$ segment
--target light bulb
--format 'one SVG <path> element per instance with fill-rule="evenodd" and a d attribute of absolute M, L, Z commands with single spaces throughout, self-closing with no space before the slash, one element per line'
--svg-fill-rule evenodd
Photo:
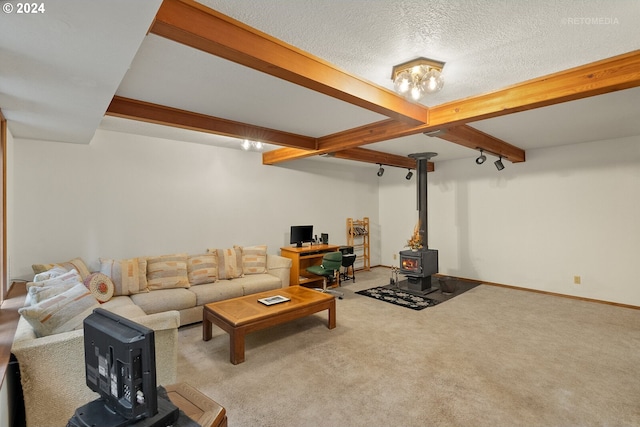
<path fill-rule="evenodd" d="M 406 70 L 398 74 L 394 82 L 394 88 L 396 92 L 401 94 L 405 94 L 409 91 L 411 80 L 411 73 Z"/>
<path fill-rule="evenodd" d="M 411 97 L 412 100 L 417 101 L 421 99 L 423 95 L 423 90 L 419 87 L 421 86 L 413 86 L 410 93 Z"/>
<path fill-rule="evenodd" d="M 251 144 L 249 140 L 245 139 L 242 143 L 241 146 L 244 151 L 249 150 L 251 146 Z"/>
<path fill-rule="evenodd" d="M 263 148 L 263 143 L 259 141 L 258 141 L 254 143 L 254 147 L 258 150 L 262 150 Z"/>
<path fill-rule="evenodd" d="M 426 73 L 421 83 L 421 85 L 426 93 L 433 93 L 441 90 L 444 84 L 444 80 L 440 72 L 436 69 L 432 69 L 427 73 Z"/>

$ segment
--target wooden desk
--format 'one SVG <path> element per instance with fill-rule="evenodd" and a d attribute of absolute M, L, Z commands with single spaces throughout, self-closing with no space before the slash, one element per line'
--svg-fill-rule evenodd
<path fill-rule="evenodd" d="M 185 383 L 179 383 L 172 385 L 166 386 L 167 395 L 171 402 L 179 408 L 190 418 L 203 427 L 227 427 L 227 418 L 225 408 L 203 394 L 196 389 Z"/>
<path fill-rule="evenodd" d="M 292 259 L 292 265 L 290 273 L 290 286 L 301 285 L 313 287 L 314 286 L 322 287 L 323 277 L 306 272 L 306 268 L 313 265 L 321 265 L 324 254 L 331 252 L 338 251 L 341 246 L 325 244 L 298 247 L 284 247 L 280 248 L 281 256 Z"/>

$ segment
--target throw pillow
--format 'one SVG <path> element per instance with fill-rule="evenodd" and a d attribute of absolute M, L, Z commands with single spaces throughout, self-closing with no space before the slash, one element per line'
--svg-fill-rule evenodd
<path fill-rule="evenodd" d="M 69 261 L 60 263 L 40 264 L 33 264 L 32 267 L 34 274 L 38 274 L 43 273 L 55 267 L 63 267 L 67 272 L 75 268 L 83 280 L 91 273 L 80 256 Z"/>
<path fill-rule="evenodd" d="M 187 262 L 188 279 L 191 285 L 195 285 L 207 283 L 212 283 L 217 280 L 218 272 L 217 258 L 216 253 L 210 253 L 206 254 L 189 256 Z"/>
<path fill-rule="evenodd" d="M 114 294 L 115 287 L 111 279 L 106 275 L 102 273 L 92 273 L 84 280 L 84 284 L 87 288 L 98 301 L 98 302 L 102 303 L 106 302 L 110 300 Z"/>
<path fill-rule="evenodd" d="M 239 247 L 242 252 L 242 266 L 244 274 L 259 274 L 266 273 L 267 269 L 266 267 L 267 247 L 266 245 L 260 245 L 256 246 L 251 246 Z"/>
<path fill-rule="evenodd" d="M 79 281 L 69 282 L 65 283 L 55 286 L 33 286 L 28 289 L 28 294 L 29 304 L 25 302 L 25 306 L 33 304 L 36 304 L 52 297 L 60 294 L 77 285 Z"/>
<path fill-rule="evenodd" d="M 208 249 L 208 253 L 216 253 L 218 264 L 218 279 L 229 279 L 238 278 L 243 276 L 242 261 L 242 251 L 238 248 L 232 248 L 228 249 Z"/>
<path fill-rule="evenodd" d="M 187 288 L 190 286 L 187 272 L 187 254 L 175 254 L 156 257 L 147 257 L 147 278 L 148 288 L 152 290 L 158 289 Z"/>
<path fill-rule="evenodd" d="M 35 275 L 33 281 L 34 282 L 40 282 L 48 279 L 57 277 L 67 272 L 67 270 L 59 266 L 54 266 L 54 267 L 44 272 Z"/>
<path fill-rule="evenodd" d="M 76 269 L 71 269 L 73 270 L 68 271 L 61 275 L 41 281 L 35 282 L 28 282 L 26 286 L 28 292 L 31 287 L 48 287 L 59 286 L 64 285 L 70 283 L 74 284 L 78 283 L 82 281 L 82 280 Z"/>
<path fill-rule="evenodd" d="M 69 287 L 81 282 L 81 277 L 75 269 L 73 269 L 67 273 L 66 271 L 62 274 L 52 278 L 36 282 L 28 282 L 26 285 L 27 294 L 25 299 L 24 306 L 27 306 L 47 298 L 45 295 L 35 296 L 39 292 L 36 288 L 50 288 L 63 287 L 63 291 L 69 289 Z M 56 291 L 50 291 L 47 295 L 54 295 Z"/>
<path fill-rule="evenodd" d="M 81 328 L 83 324 L 83 320 L 94 308 L 99 307 L 97 300 L 93 297 L 89 291 L 81 282 L 61 294 L 54 296 L 39 303 L 17 310 L 34 329 L 37 336 L 41 337 L 69 331 Z"/>
<path fill-rule="evenodd" d="M 116 260 L 105 258 L 100 258 L 100 272 L 108 276 L 112 281 L 114 285 L 114 296 L 122 295 L 126 296 L 143 292 L 148 292 L 146 275 L 147 271 L 147 262 L 145 258 L 135 258 L 120 260 Z"/>

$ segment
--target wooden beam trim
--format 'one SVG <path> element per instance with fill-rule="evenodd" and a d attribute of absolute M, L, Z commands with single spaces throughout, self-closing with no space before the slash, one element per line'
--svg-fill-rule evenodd
<path fill-rule="evenodd" d="M 334 157 L 347 160 L 351 160 L 375 164 L 380 164 L 397 167 L 411 169 L 416 169 L 416 163 L 415 159 L 403 156 L 383 152 L 367 149 L 357 147 L 344 150 L 333 153 Z"/>
<path fill-rule="evenodd" d="M 434 106 L 430 110 L 430 124 L 416 127 L 398 127 L 390 121 L 374 123 L 370 128 L 375 131 L 367 135 L 366 126 L 342 132 L 338 134 L 319 138 L 319 154 L 350 148 L 414 134 L 447 128 L 483 119 L 495 117 L 561 103 L 640 86 L 640 49 L 628 53 L 521 83 L 494 92 Z M 296 153 L 273 153 L 272 157 L 280 162 L 296 160 Z M 504 147 L 499 151 L 495 146 L 492 152 L 510 151 L 509 147 Z M 511 161 L 524 161 L 524 154 L 521 159 L 505 156 Z"/>
<path fill-rule="evenodd" d="M 363 148 L 351 148 L 333 153 L 334 157 L 343 159 L 383 165 L 416 170 L 416 160 L 412 158 Z M 434 162 L 427 162 L 427 172 L 434 172 Z"/>
<path fill-rule="evenodd" d="M 115 96 L 105 113 L 108 115 L 182 128 L 244 139 L 248 139 L 290 147 L 300 148 L 306 150 L 315 150 L 318 146 L 315 138 L 299 135 L 214 117 L 132 99 Z"/>
<path fill-rule="evenodd" d="M 428 123 L 428 108 L 423 105 L 409 102 L 391 91 L 354 76 L 310 54 L 191 0 L 164 0 L 157 14 L 151 29 L 152 33 L 257 70 L 380 114 L 416 125 Z"/>
<path fill-rule="evenodd" d="M 431 108 L 429 128 L 466 123 L 557 104 L 635 87 L 640 86 L 640 49 L 628 53 L 527 81 L 489 93 L 439 105 Z M 425 129 L 426 125 L 418 128 Z"/>
<path fill-rule="evenodd" d="M 488 152 L 502 157 L 514 163 L 525 161 L 525 151 L 508 143 L 467 125 L 459 125 L 448 128 L 443 132 L 437 136 L 438 138 L 464 146 L 468 148 L 475 149 L 480 148 Z"/>

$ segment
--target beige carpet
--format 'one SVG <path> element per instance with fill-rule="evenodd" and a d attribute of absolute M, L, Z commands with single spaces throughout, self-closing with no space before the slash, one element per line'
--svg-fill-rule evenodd
<path fill-rule="evenodd" d="M 357 283 L 345 282 L 345 299 L 337 301 L 337 329 L 326 329 L 326 313 L 317 314 L 291 323 L 251 334 L 247 339 L 246 362 L 235 366 L 229 363 L 229 337 L 214 326 L 214 337 L 208 343 L 201 340 L 201 324 L 180 329 L 179 380 L 195 386 L 227 409 L 230 427 L 281 426 L 607 426 L 640 425 L 640 311 L 485 285 L 481 285 L 437 306 L 416 311 L 357 295 L 355 291 L 389 283 L 389 269 L 377 268 L 369 272 L 357 272 Z"/>

